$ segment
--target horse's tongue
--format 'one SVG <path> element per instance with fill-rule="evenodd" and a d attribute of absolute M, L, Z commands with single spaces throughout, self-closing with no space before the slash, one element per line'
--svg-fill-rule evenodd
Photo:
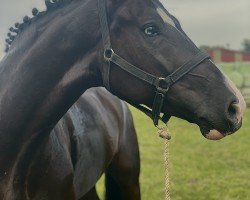
<path fill-rule="evenodd" d="M 205 135 L 206 138 L 212 140 L 219 140 L 223 138 L 224 137 L 225 137 L 223 134 L 218 131 L 214 129 L 215 130 L 210 130 L 210 132 Z"/>

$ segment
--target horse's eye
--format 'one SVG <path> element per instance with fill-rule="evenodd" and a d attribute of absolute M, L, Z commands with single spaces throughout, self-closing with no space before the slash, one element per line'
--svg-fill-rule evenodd
<path fill-rule="evenodd" d="M 146 25 L 148 26 L 144 27 L 144 34 L 151 37 L 156 36 L 158 35 L 160 31 L 158 27 L 155 25 L 149 24 L 151 25 Z"/>

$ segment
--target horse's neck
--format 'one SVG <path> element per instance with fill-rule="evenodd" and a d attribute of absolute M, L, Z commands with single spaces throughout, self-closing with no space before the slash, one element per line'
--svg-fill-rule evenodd
<path fill-rule="evenodd" d="M 100 85 L 101 81 L 100 74 L 98 68 L 98 53 L 95 49 L 100 41 L 100 33 L 96 31 L 99 24 L 98 14 L 95 1 L 88 1 L 85 5 L 81 5 L 79 0 L 79 6 L 75 8 L 70 14 L 61 15 L 61 18 L 55 17 L 47 26 L 36 24 L 36 28 L 28 28 L 13 45 L 9 53 L 0 64 L 0 148 L 1 152 L 0 159 L 0 167 L 1 171 L 8 171 L 16 165 L 15 161 L 17 157 L 24 157 L 30 149 L 32 143 L 42 136 L 46 137 L 57 122 L 86 89 Z M 25 37 L 29 37 L 31 41 L 25 44 L 21 42 L 25 40 Z M 20 41 L 20 45 L 16 44 Z M 0 180 L 2 176 L 0 173 Z"/>

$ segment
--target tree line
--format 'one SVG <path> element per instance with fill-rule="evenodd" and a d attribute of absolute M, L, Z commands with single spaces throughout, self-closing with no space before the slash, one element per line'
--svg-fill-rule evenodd
<path fill-rule="evenodd" d="M 244 39 L 242 43 L 243 49 L 245 51 L 246 51 L 250 52 L 250 39 Z"/>

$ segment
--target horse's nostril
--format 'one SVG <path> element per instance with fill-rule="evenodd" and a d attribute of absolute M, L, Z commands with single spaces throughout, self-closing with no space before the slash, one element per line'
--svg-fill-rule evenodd
<path fill-rule="evenodd" d="M 233 130 L 238 126 L 242 119 L 242 113 L 240 105 L 238 102 L 239 101 L 232 101 L 229 106 L 227 111 L 228 119 L 229 124 L 231 129 Z"/>
<path fill-rule="evenodd" d="M 234 102 L 232 103 L 231 103 L 228 110 L 228 115 L 229 113 L 230 117 L 235 117 L 237 114 L 238 109 L 237 104 L 238 103 Z"/>

